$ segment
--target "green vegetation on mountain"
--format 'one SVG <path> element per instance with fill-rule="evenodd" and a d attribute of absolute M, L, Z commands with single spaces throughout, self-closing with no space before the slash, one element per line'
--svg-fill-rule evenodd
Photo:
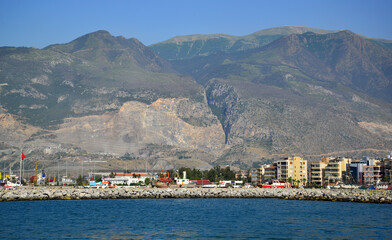
<path fill-rule="evenodd" d="M 0 97 L 2 106 L 12 113 L 24 116 L 29 123 L 42 126 L 60 123 L 65 117 L 76 116 L 82 116 L 86 114 L 97 114 L 118 109 L 126 101 L 135 100 L 150 103 L 161 97 L 187 97 L 199 102 L 203 101 L 202 88 L 189 77 L 177 75 L 167 61 L 159 57 L 136 39 L 126 39 L 122 37 L 114 37 L 105 31 L 98 31 L 81 37 L 67 44 L 51 45 L 42 50 L 33 48 L 0 48 L 0 83 L 8 83 L 7 87 L 2 85 Z"/>
<path fill-rule="evenodd" d="M 104 30 L 88 34 L 69 43 L 51 45 L 43 49 L 0 47 L 0 146 L 13 150 L 25 146 L 34 156 L 54 156 L 60 152 L 68 156 L 92 156 L 102 159 L 115 157 L 120 165 L 127 161 L 137 167 L 181 166 L 209 168 L 213 165 L 228 165 L 246 168 L 267 159 L 290 154 L 300 154 L 309 157 L 332 153 L 343 154 L 359 154 L 390 150 L 392 146 L 392 53 L 390 40 L 371 39 L 346 31 L 333 31 L 288 26 L 259 31 L 243 37 L 224 35 L 194 35 L 178 37 L 147 47 L 134 38 L 114 37 Z"/>
<path fill-rule="evenodd" d="M 196 35 L 180 36 L 172 38 L 166 41 L 151 45 L 150 47 L 159 55 L 164 58 L 170 60 L 174 60 L 192 58 L 198 56 L 207 56 L 214 53 L 221 52 L 232 52 L 241 51 L 264 46 L 283 36 L 294 34 L 301 34 L 307 32 L 312 32 L 322 34 L 333 32 L 332 31 L 302 27 L 284 26 L 282 27 L 267 29 L 256 32 L 252 34 L 240 37 L 221 34 L 201 35 Z"/>
<path fill-rule="evenodd" d="M 171 61 L 178 71 L 192 76 L 206 88 L 208 103 L 221 122 L 226 134 L 226 143 L 242 146 L 248 141 L 271 143 L 260 148 L 270 152 L 278 152 L 310 154 L 318 152 L 331 152 L 335 150 L 358 149 L 368 146 L 375 148 L 383 148 L 391 145 L 390 140 L 370 133 L 357 123 L 362 122 L 377 122 L 385 124 L 391 121 L 392 85 L 392 51 L 348 31 L 320 34 L 309 32 L 284 36 L 265 46 L 242 51 L 212 53 L 207 56 L 199 56 L 188 59 L 180 59 Z M 237 155 L 232 151 L 224 156 L 233 161 L 239 156 L 250 161 L 255 158 L 253 153 L 248 151 L 246 147 L 236 147 L 241 153 Z"/>

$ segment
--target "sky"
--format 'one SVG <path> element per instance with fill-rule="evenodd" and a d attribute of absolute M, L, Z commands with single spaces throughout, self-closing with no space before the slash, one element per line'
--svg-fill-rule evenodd
<path fill-rule="evenodd" d="M 246 35 L 264 29 L 288 25 L 295 26 L 304 26 L 332 30 L 343 30 L 347 29 L 359 34 L 374 38 L 392 39 L 392 0 L 268 0 L 193 0 L 139 0 L 55 0 L 0 0 L 0 46 L 19 46 L 43 48 L 48 45 L 58 43 L 66 43 L 88 33 L 100 30 L 108 30 L 113 36 L 135 37 L 146 45 L 166 40 L 175 36 L 194 34 L 213 34 L 220 33 L 239 36 Z"/>

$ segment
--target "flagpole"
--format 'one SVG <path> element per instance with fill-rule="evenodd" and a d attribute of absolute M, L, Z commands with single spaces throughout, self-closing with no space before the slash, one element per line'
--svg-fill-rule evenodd
<path fill-rule="evenodd" d="M 20 185 L 22 185 L 22 154 L 20 157 L 20 180 L 19 178 L 20 182 Z"/>

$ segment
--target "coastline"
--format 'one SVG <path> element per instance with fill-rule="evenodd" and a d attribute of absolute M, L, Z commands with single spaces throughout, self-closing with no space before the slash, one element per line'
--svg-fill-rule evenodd
<path fill-rule="evenodd" d="M 94 199 L 132 199 L 155 198 L 272 198 L 298 200 L 331 201 L 351 202 L 372 203 L 392 204 L 392 190 L 381 190 L 343 189 L 266 189 L 259 188 L 251 189 L 225 188 L 127 188 L 123 187 L 99 189 L 94 189 L 66 187 L 21 187 L 16 189 L 0 189 L 0 201 L 20 201 L 43 200 L 71 200 Z"/>

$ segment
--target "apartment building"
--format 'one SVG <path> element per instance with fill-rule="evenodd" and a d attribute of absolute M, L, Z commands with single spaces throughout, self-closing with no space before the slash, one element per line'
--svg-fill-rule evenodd
<path fill-rule="evenodd" d="M 373 185 L 383 181 L 384 173 L 384 167 L 382 163 L 379 161 L 376 160 L 372 161 L 368 161 L 367 164 L 364 168 L 364 181 L 365 185 Z"/>
<path fill-rule="evenodd" d="M 252 169 L 250 173 L 251 175 L 251 183 L 254 184 L 258 184 L 260 180 L 259 168 L 255 168 L 253 169 Z"/>
<path fill-rule="evenodd" d="M 294 156 L 292 157 L 283 158 L 277 161 L 277 177 L 279 181 L 285 182 L 289 182 L 289 180 L 292 180 L 296 182 L 300 185 L 304 185 L 307 181 L 307 161 L 301 158 L 301 157 Z"/>
<path fill-rule="evenodd" d="M 277 166 L 275 165 L 271 165 L 273 166 L 266 167 L 264 170 L 264 176 L 263 178 L 264 182 L 277 179 Z"/>
<path fill-rule="evenodd" d="M 325 185 L 327 183 L 332 183 L 345 182 L 347 179 L 348 167 L 351 162 L 351 158 L 339 157 L 324 157 L 319 161 L 310 163 L 310 181 L 315 184 L 321 186 Z"/>
<path fill-rule="evenodd" d="M 363 172 L 364 174 L 364 168 L 367 164 L 366 161 L 362 160 L 355 160 L 357 161 L 352 161 L 350 164 L 350 183 L 359 184 L 363 184 L 364 182 L 364 177 Z"/>
<path fill-rule="evenodd" d="M 386 157 L 383 162 L 384 170 L 384 174 L 386 181 L 390 181 L 388 182 L 392 183 L 392 152 L 391 155 L 387 155 L 387 159 Z"/>
<path fill-rule="evenodd" d="M 320 186 L 324 185 L 325 169 L 326 165 L 327 166 L 330 159 L 328 158 L 323 158 L 319 161 L 310 163 L 310 182 L 315 183 L 315 184 Z"/>

